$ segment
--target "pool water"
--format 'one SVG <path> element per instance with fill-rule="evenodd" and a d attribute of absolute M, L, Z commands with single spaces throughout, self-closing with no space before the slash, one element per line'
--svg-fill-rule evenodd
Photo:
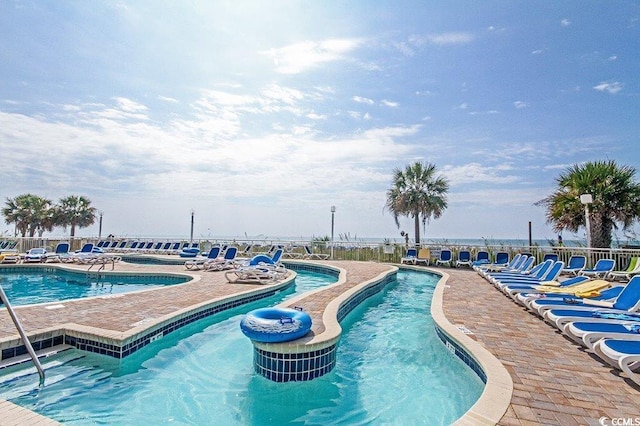
<path fill-rule="evenodd" d="M 31 270 L 17 271 L 13 269 L 8 271 L 0 270 L 0 282 L 12 306 L 60 301 L 64 300 L 123 293 L 182 283 L 191 279 L 186 276 L 157 275 L 155 276 L 87 273 L 67 271 L 50 268 L 35 268 Z"/>
<path fill-rule="evenodd" d="M 0 383 L 0 397 L 65 423 L 74 424 L 236 424 L 240 425 L 303 424 L 450 424 L 465 413 L 480 396 L 484 385 L 477 376 L 439 341 L 429 314 L 430 304 L 437 276 L 411 271 L 400 271 L 396 282 L 381 293 L 368 299 L 348 315 L 342 323 L 344 333 L 339 345 L 336 368 L 329 374 L 309 382 L 274 383 L 254 373 L 252 343 L 240 332 L 239 323 L 244 313 L 261 306 L 271 306 L 296 293 L 325 285 L 336 279 L 323 275 L 301 271 L 296 279 L 296 288 L 268 299 L 240 307 L 194 323 L 146 347 L 121 361 L 73 350 L 63 352 L 46 360 L 47 377 L 43 388 L 37 388 L 37 376 L 18 371 L 9 371 L 6 381 Z"/>

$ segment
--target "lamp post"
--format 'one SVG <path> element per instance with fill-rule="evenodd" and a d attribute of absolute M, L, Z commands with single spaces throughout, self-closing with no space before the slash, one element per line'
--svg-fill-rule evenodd
<path fill-rule="evenodd" d="M 191 219 L 190 236 L 190 243 L 193 243 L 194 224 L 194 211 L 192 208 L 191 213 Z"/>
<path fill-rule="evenodd" d="M 593 203 L 593 198 L 591 194 L 581 194 L 580 199 L 581 203 L 584 205 L 585 211 L 586 238 L 587 246 L 588 249 L 591 248 L 590 221 L 589 205 Z"/>
<path fill-rule="evenodd" d="M 103 215 L 103 211 L 99 211 L 99 227 L 98 240 L 102 239 L 101 238 L 102 228 Z"/>
<path fill-rule="evenodd" d="M 331 210 L 330 208 L 331 214 L 331 259 L 333 259 L 334 255 L 334 220 L 336 208 L 335 206 L 331 206 Z"/>

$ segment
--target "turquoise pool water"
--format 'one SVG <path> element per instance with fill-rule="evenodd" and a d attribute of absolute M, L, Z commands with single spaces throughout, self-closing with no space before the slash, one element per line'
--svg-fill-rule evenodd
<path fill-rule="evenodd" d="M 0 282 L 10 302 L 14 306 L 58 301 L 95 296 L 100 296 L 123 293 L 163 286 L 183 283 L 191 279 L 187 277 L 164 275 L 148 276 L 118 274 L 112 275 L 82 272 L 73 272 L 50 268 L 9 268 L 0 270 Z"/>
<path fill-rule="evenodd" d="M 251 342 L 240 332 L 239 323 L 244 313 L 261 306 L 271 306 L 295 293 L 323 286 L 336 279 L 315 273 L 299 272 L 295 288 L 265 300 L 241 307 L 192 324 L 146 347 L 122 361 L 74 350 L 64 352 L 46 360 L 47 376 L 44 388 L 37 389 L 37 376 L 11 371 L 4 375 L 9 379 L 0 384 L 0 397 L 65 423 L 74 424 L 178 424 L 251 425 L 313 424 L 450 424 L 467 411 L 480 396 L 484 385 L 465 364 L 446 350 L 435 334 L 429 310 L 436 278 L 431 275 L 412 271 L 400 271 L 396 283 L 366 301 L 349 314 L 342 323 L 344 334 L 339 346 L 336 368 L 330 373 L 313 381 L 280 383 L 271 382 L 253 372 Z"/>

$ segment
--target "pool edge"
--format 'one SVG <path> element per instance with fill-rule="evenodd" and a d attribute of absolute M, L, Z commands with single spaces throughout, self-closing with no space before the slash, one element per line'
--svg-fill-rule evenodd
<path fill-rule="evenodd" d="M 513 392 L 513 380 L 503 364 L 489 351 L 480 343 L 467 336 L 450 322 L 445 316 L 443 306 L 444 294 L 450 275 L 443 271 L 427 268 L 428 271 L 441 276 L 434 291 L 431 308 L 431 315 L 437 327 L 451 339 L 456 342 L 467 351 L 469 356 L 473 358 L 481 367 L 486 375 L 485 387 L 480 397 L 476 402 L 464 415 L 454 422 L 455 425 L 477 425 L 481 424 L 492 425 L 498 424 L 501 419 L 508 410 Z M 415 270 L 426 270 L 421 268 Z"/>

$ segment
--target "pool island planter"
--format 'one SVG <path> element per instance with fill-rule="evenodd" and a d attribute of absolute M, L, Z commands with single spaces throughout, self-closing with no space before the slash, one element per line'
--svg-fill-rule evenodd
<path fill-rule="evenodd" d="M 335 367 L 337 346 L 342 333 L 340 322 L 356 307 L 363 301 L 383 290 L 389 284 L 395 282 L 398 268 L 394 267 L 392 270 L 384 272 L 373 279 L 366 281 L 347 290 L 328 303 L 322 315 L 323 332 L 316 334 L 313 330 L 302 338 L 292 341 L 277 343 L 271 343 L 252 341 L 254 348 L 254 371 L 267 379 L 277 382 L 302 381 L 309 381 L 327 374 Z M 278 308 L 289 308 L 304 304 L 304 299 L 310 296 L 344 284 L 346 280 L 346 271 L 336 267 L 339 272 L 339 279 L 337 283 L 327 287 L 303 294 L 278 306 Z M 323 268 L 331 268 L 324 264 Z"/>

